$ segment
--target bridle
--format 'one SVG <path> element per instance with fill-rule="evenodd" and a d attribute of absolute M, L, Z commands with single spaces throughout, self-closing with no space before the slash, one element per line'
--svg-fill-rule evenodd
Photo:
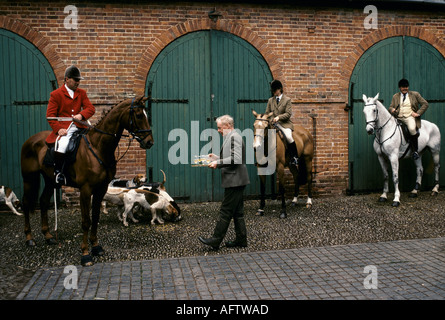
<path fill-rule="evenodd" d="M 128 131 L 130 134 L 137 142 L 142 143 L 143 140 L 152 133 L 152 129 L 140 129 L 137 125 L 135 120 L 134 122 L 135 113 L 134 109 L 137 108 L 145 108 L 145 106 L 143 105 L 134 105 L 134 101 L 135 99 L 134 97 L 130 106 L 130 116 L 129 129 Z M 140 134 L 142 134 L 145 133 L 144 137 L 140 137 Z M 131 128 L 135 125 L 137 126 L 133 129 Z"/>
<path fill-rule="evenodd" d="M 73 118 L 73 121 L 81 124 L 85 126 L 102 134 L 109 135 L 119 139 L 122 137 L 131 137 L 140 143 L 149 135 L 153 133 L 151 129 L 140 129 L 137 125 L 133 128 L 136 122 L 134 121 L 135 113 L 135 108 L 145 108 L 145 105 L 134 105 L 135 98 L 134 97 L 130 105 L 129 130 L 128 128 L 129 135 L 122 135 L 124 134 L 119 135 L 116 133 L 112 133 L 104 131 L 92 125 L 85 121 L 79 120 Z M 146 133 L 142 138 L 138 135 L 142 133 Z"/>
<path fill-rule="evenodd" d="M 373 123 L 372 128 L 373 128 L 375 132 L 381 131 L 389 122 L 392 119 L 390 118 L 380 127 L 376 127 L 376 123 L 377 123 L 379 119 L 379 115 L 377 106 L 374 102 L 373 104 L 365 104 L 365 107 L 370 106 L 375 106 L 375 112 L 376 116 L 375 116 L 374 120 L 366 121 L 366 125 Z"/>
<path fill-rule="evenodd" d="M 262 121 L 267 122 L 267 126 L 266 129 L 270 128 L 270 121 L 267 119 L 257 119 L 254 121 Z M 265 135 L 254 134 L 254 137 L 259 137 L 263 139 L 264 142 L 265 136 Z"/>
<path fill-rule="evenodd" d="M 370 106 L 375 106 L 375 113 L 376 115 L 374 120 L 366 121 L 366 125 L 371 124 L 373 123 L 372 128 L 373 128 L 376 142 L 380 145 L 381 149 L 385 142 L 391 139 L 395 134 L 399 125 L 397 122 L 394 131 L 389 137 L 382 141 L 381 142 L 381 137 L 380 133 L 393 117 L 389 117 L 387 121 L 380 127 L 376 127 L 376 123 L 377 123 L 379 119 L 379 115 L 378 110 L 376 103 L 371 103 L 373 104 L 365 104 L 365 107 Z"/>
<path fill-rule="evenodd" d="M 127 137 L 131 136 L 132 137 L 129 141 L 127 149 L 124 153 L 115 163 L 116 164 L 125 156 L 129 149 L 132 139 L 134 139 L 138 142 L 142 144 L 142 142 L 148 135 L 152 134 L 152 129 L 141 129 L 138 127 L 134 118 L 135 116 L 135 108 L 144 108 L 144 105 L 134 105 L 135 98 L 133 98 L 130 106 L 129 127 L 128 131 L 130 135 L 126 135 L 114 133 L 110 133 L 102 130 L 92 125 L 85 121 L 77 120 L 73 118 L 73 121 L 78 122 L 86 126 L 90 129 L 94 130 L 102 134 L 109 135 L 120 140 L 121 137 Z M 108 167 L 99 157 L 94 151 L 92 147 L 85 134 L 82 134 L 87 146 L 101 165 Z M 141 133 L 147 133 L 143 137 L 139 137 Z"/>

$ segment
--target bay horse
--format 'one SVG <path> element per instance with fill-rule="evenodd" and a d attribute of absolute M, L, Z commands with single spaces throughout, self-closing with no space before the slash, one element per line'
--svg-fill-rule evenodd
<path fill-rule="evenodd" d="M 92 244 L 92 256 L 100 256 L 104 254 L 104 249 L 98 244 L 97 231 L 99 219 L 101 202 L 107 190 L 108 184 L 116 174 L 116 166 L 115 151 L 125 128 L 139 143 L 141 148 L 148 149 L 154 144 L 152 133 L 144 106 L 148 98 L 141 96 L 125 100 L 115 106 L 99 120 L 96 126 L 91 126 L 87 133 L 83 135 L 78 148 L 75 162 L 66 166 L 66 173 L 67 185 L 80 189 L 80 200 L 83 236 L 81 246 L 82 255 L 81 263 L 84 267 L 94 264 L 88 250 L 88 238 Z M 47 244 L 57 244 L 49 230 L 47 213 L 55 185 L 54 172 L 54 167 L 47 166 L 43 163 L 48 147 L 45 141 L 51 131 L 42 131 L 32 136 L 23 144 L 21 152 L 21 168 L 24 184 L 23 207 L 25 218 L 25 224 L 26 246 L 36 246 L 31 231 L 29 217 L 30 213 L 34 212 L 38 196 L 40 181 L 40 174 L 42 174 L 45 184 L 44 189 L 40 197 L 41 223 L 41 230 L 44 235 Z M 90 205 L 92 209 L 91 220 L 90 217 Z"/>
<path fill-rule="evenodd" d="M 265 183 L 266 175 L 269 175 L 276 171 L 278 174 L 279 188 L 279 192 L 281 196 L 281 207 L 280 218 L 287 218 L 285 201 L 284 172 L 285 167 L 288 167 L 293 176 L 294 186 L 294 197 L 291 204 L 296 205 L 299 192 L 299 186 L 307 183 L 308 187 L 308 195 L 306 207 L 310 208 L 312 205 L 312 162 L 314 155 L 314 143 L 312 135 L 306 129 L 299 125 L 295 125 L 292 134 L 297 147 L 299 162 L 299 166 L 298 170 L 294 165 L 289 166 L 290 157 L 286 152 L 285 145 L 281 138 L 271 136 L 269 140 L 269 131 L 273 129 L 271 117 L 274 113 L 264 114 L 259 114 L 253 110 L 251 111 L 255 117 L 254 125 L 254 140 L 253 145 L 257 162 L 259 164 L 263 163 L 268 161 L 268 166 L 272 165 L 272 170 L 267 173 L 258 165 L 258 173 L 260 180 L 260 207 L 257 212 L 257 215 L 263 215 L 265 204 Z"/>
<path fill-rule="evenodd" d="M 412 153 L 409 142 L 405 138 L 401 126 L 396 119 L 378 99 L 379 93 L 374 98 L 363 95 L 363 100 L 365 104 L 363 111 L 365 115 L 366 123 L 366 130 L 368 134 L 375 134 L 375 138 L 373 143 L 373 147 L 378 156 L 379 161 L 383 172 L 384 180 L 384 185 L 383 192 L 379 199 L 380 203 L 387 201 L 387 194 L 389 191 L 389 175 L 388 171 L 390 163 L 392 169 L 395 192 L 392 206 L 397 208 L 400 204 L 399 177 L 399 159 L 410 157 Z M 410 197 L 416 197 L 421 185 L 423 173 L 422 159 L 422 155 L 428 148 L 431 152 L 434 165 L 435 177 L 434 187 L 432 190 L 432 195 L 437 195 L 439 188 L 440 149 L 441 137 L 439 129 L 435 124 L 425 120 L 421 120 L 420 134 L 418 139 L 419 153 L 420 157 L 415 162 L 417 177 L 415 187 L 411 192 Z"/>

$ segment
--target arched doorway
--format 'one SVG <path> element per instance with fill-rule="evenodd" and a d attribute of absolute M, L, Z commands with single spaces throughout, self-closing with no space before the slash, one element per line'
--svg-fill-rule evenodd
<path fill-rule="evenodd" d="M 0 167 L 0 183 L 10 186 L 20 199 L 23 191 L 20 167 L 20 155 L 21 147 L 25 140 L 37 132 L 50 129 L 46 119 L 46 110 L 50 92 L 57 87 L 56 77 L 49 63 L 42 53 L 32 44 L 17 34 L 4 29 L 0 29 L 0 50 L 1 54 L 0 69 L 0 157 L 2 165 Z"/>
<path fill-rule="evenodd" d="M 372 146 L 374 136 L 368 136 L 365 130 L 362 95 L 373 96 L 380 92 L 379 97 L 385 107 L 389 107 L 393 94 L 399 91 L 397 82 L 402 78 L 407 78 L 410 83 L 410 90 L 418 91 L 429 103 L 429 108 L 422 118 L 438 124 L 443 137 L 445 132 L 445 126 L 438 121 L 445 117 L 445 59 L 436 49 L 426 42 L 415 37 L 399 36 L 385 39 L 377 43 L 368 49 L 356 64 L 350 80 L 349 101 L 350 108 L 349 131 L 349 190 L 356 191 L 380 190 L 383 185 L 383 178 L 378 160 Z M 413 162 L 409 160 L 403 160 L 400 164 L 400 188 L 404 191 L 412 190 L 415 183 L 415 168 Z M 434 177 L 428 170 L 429 154 L 425 154 L 423 161 L 425 172 L 423 183 L 423 187 L 433 185 Z M 445 177 L 443 169 L 440 176 L 443 185 Z M 445 152 L 442 147 L 441 157 L 445 157 Z"/>
<path fill-rule="evenodd" d="M 214 120 L 220 115 L 229 114 L 234 117 L 235 127 L 243 131 L 252 128 L 253 120 L 252 109 L 263 112 L 270 94 L 269 85 L 272 75 L 267 64 L 259 52 L 246 41 L 230 33 L 212 30 L 206 30 L 186 34 L 168 45 L 156 58 L 151 67 L 147 78 L 146 93 L 152 97 L 151 110 L 152 126 L 156 144 L 147 154 L 147 171 L 156 181 L 161 177 L 160 168 L 167 173 L 168 191 L 177 199 L 185 201 L 214 201 L 221 200 L 223 191 L 220 185 L 220 172 L 204 168 L 191 167 L 191 162 L 194 156 L 206 151 L 212 138 L 206 135 L 205 129 L 217 129 Z M 246 190 L 246 194 L 258 194 L 259 189 L 256 168 L 253 163 L 248 165 L 251 183 Z M 245 138 L 248 156 L 253 156 L 251 141 Z M 175 149 L 181 145 L 187 154 L 179 155 L 180 151 Z M 169 154 L 175 156 L 178 163 L 172 163 Z M 178 156 L 183 156 L 184 161 L 178 162 Z"/>

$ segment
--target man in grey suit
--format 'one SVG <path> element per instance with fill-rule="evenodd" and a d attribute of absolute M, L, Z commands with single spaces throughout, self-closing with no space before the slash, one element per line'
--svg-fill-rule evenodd
<path fill-rule="evenodd" d="M 221 169 L 221 177 L 224 194 L 219 214 L 219 219 L 215 227 L 212 237 L 208 238 L 197 237 L 200 241 L 216 250 L 218 249 L 225 236 L 231 220 L 233 217 L 236 236 L 236 240 L 226 242 L 227 247 L 247 247 L 247 234 L 243 209 L 243 193 L 246 185 L 250 183 L 247 170 L 245 163 L 245 146 L 241 136 L 234 130 L 234 122 L 232 117 L 227 114 L 216 119 L 218 131 L 223 137 L 223 143 L 219 157 L 211 153 L 209 156 L 213 161 L 208 166 L 213 169 Z"/>

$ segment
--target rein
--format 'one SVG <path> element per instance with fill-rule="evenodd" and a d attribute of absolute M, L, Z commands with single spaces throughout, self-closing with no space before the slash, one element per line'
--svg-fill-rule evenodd
<path fill-rule="evenodd" d="M 396 125 L 394 131 L 389 137 L 382 141 L 380 140 L 381 138 L 381 132 L 384 128 L 390 121 L 391 119 L 395 120 L 393 116 L 390 116 L 386 122 L 380 127 L 376 127 L 376 124 L 379 118 L 378 109 L 375 103 L 373 104 L 365 104 L 365 108 L 367 106 L 376 106 L 376 115 L 375 119 L 370 121 L 366 121 L 366 124 L 375 123 L 373 127 L 375 131 L 374 136 L 375 134 L 375 141 L 377 142 L 381 149 L 383 149 L 383 144 L 392 138 L 396 134 L 397 130 L 398 129 L 399 129 L 401 137 L 401 144 L 402 146 L 403 138 L 403 134 L 401 131 L 400 125 L 396 120 Z M 407 151 L 405 151 L 405 153 L 402 157 L 402 159 L 405 155 Z"/>

